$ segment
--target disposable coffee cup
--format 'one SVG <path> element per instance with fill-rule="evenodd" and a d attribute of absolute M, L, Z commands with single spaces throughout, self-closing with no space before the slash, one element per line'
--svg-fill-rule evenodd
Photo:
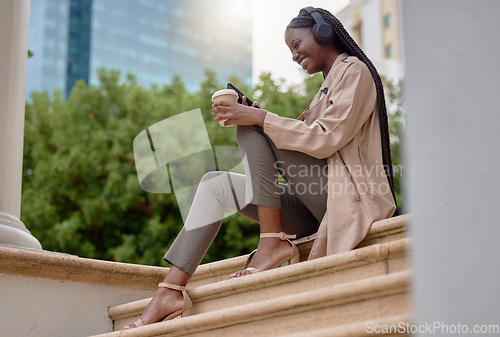
<path fill-rule="evenodd" d="M 237 103 L 238 99 L 238 95 L 235 90 L 231 89 L 223 89 L 217 91 L 213 94 L 212 99 L 213 102 L 226 101 L 234 103 Z M 227 120 L 223 120 L 219 121 L 220 126 L 224 126 L 224 122 Z"/>

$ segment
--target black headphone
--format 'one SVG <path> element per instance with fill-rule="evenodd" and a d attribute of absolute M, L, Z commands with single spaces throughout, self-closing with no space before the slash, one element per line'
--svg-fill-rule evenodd
<path fill-rule="evenodd" d="M 321 15 L 315 8 L 311 7 L 307 7 L 303 9 L 311 15 L 315 22 L 315 24 L 312 28 L 313 37 L 319 44 L 326 45 L 332 44 L 334 39 L 334 35 L 332 27 L 326 22 Z"/>

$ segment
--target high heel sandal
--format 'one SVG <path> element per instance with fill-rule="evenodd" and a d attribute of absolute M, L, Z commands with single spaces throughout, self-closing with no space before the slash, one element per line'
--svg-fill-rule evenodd
<path fill-rule="evenodd" d="M 282 231 L 278 233 L 264 233 L 260 235 L 260 238 L 278 238 L 283 241 L 288 241 L 292 247 L 292 251 L 288 257 L 279 261 L 273 265 L 270 269 L 273 269 L 280 266 L 293 264 L 300 262 L 300 255 L 298 249 L 295 245 L 290 239 L 295 239 L 297 235 L 288 235 Z M 257 250 L 256 248 L 249 256 L 246 263 L 244 268 L 241 272 L 247 271 L 253 274 L 260 271 L 256 268 L 252 267 L 248 267 L 253 257 Z"/>
<path fill-rule="evenodd" d="M 165 321 L 173 319 L 179 316 L 184 317 L 191 315 L 193 305 L 191 300 L 189 296 L 186 291 L 186 287 L 168 283 L 159 283 L 157 288 L 167 288 L 180 291 L 182 292 L 183 298 L 184 300 L 182 309 L 176 311 L 168 315 L 160 321 Z M 136 322 L 132 323 L 137 327 L 144 326 L 145 324 L 140 317 Z M 126 329 L 132 328 L 130 325 L 125 328 Z"/>

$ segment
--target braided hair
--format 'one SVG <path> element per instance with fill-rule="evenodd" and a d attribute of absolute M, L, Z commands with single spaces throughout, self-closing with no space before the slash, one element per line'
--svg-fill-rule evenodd
<path fill-rule="evenodd" d="M 393 174 L 392 160 L 390 150 L 390 143 L 387 112 L 382 82 L 379 74 L 373 64 L 344 28 L 341 22 L 333 15 L 329 12 L 320 8 L 315 9 L 332 28 L 334 34 L 333 43 L 337 50 L 341 53 L 347 52 L 350 56 L 355 56 L 367 66 L 373 78 L 376 87 L 380 129 L 381 133 L 381 139 L 383 162 L 384 168 L 395 202 L 396 202 Z M 309 12 L 302 8 L 297 17 L 293 18 L 290 23 L 286 28 L 286 30 L 297 28 L 302 28 L 313 27 L 316 22 Z"/>

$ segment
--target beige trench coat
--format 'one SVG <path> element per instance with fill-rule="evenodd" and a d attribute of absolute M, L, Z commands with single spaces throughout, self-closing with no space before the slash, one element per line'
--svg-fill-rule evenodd
<path fill-rule="evenodd" d="M 267 111 L 264 123 L 264 131 L 273 141 L 278 148 L 303 152 L 317 158 L 327 158 L 328 168 L 328 190 L 327 211 L 320 225 L 309 259 L 351 250 L 363 239 L 374 221 L 391 217 L 395 211 L 395 202 L 383 166 L 376 88 L 367 66 L 356 57 L 341 54 L 335 61 L 320 90 L 304 113 L 297 119 L 284 118 Z"/>

